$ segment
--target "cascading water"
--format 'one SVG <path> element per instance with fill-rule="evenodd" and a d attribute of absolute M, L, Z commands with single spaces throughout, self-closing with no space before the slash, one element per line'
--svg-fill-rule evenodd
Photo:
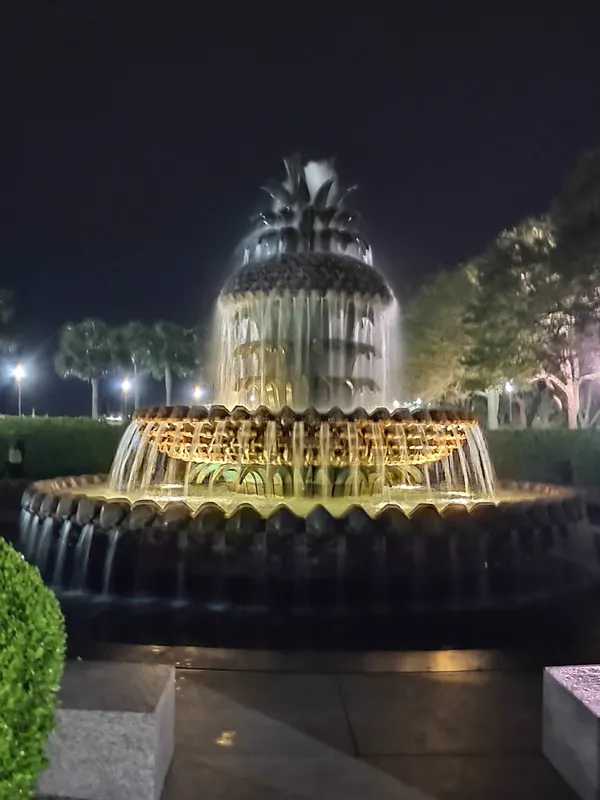
<path fill-rule="evenodd" d="M 244 243 L 241 261 L 219 296 L 214 320 L 212 370 L 215 404 L 211 409 L 149 409 L 137 412 L 119 447 L 108 482 L 114 492 L 167 498 L 181 496 L 201 501 L 208 494 L 229 507 L 235 494 L 254 495 L 256 504 L 284 498 L 306 508 L 307 497 L 343 508 L 351 498 L 371 507 L 385 501 L 415 504 L 418 495 L 406 498 L 407 489 L 419 489 L 421 500 L 460 493 L 469 498 L 494 496 L 494 478 L 485 443 L 472 420 L 385 410 L 398 405 L 400 332 L 398 305 L 385 279 L 373 266 L 373 252 L 363 234 L 358 215 L 345 206 L 350 190 L 343 190 L 331 162 L 302 163 L 296 158 L 286 159 L 287 178 L 280 184 L 270 182 L 265 188 L 271 199 L 270 210 L 258 215 Z"/>
<path fill-rule="evenodd" d="M 468 498 L 491 498 L 494 494 L 494 474 L 478 424 L 467 419 L 457 420 L 447 413 L 414 416 L 379 409 L 371 416 L 361 409 L 346 415 L 339 409 L 320 414 L 314 409 L 296 413 L 286 408 L 279 415 L 260 408 L 253 413 L 241 408 L 231 413 L 219 406 L 210 410 L 174 408 L 167 419 L 156 417 L 152 409 L 137 411 L 124 440 L 128 445 L 118 449 L 108 482 L 113 492 L 137 496 L 186 497 L 192 502 L 210 495 L 229 506 L 236 495 L 254 495 L 253 503 L 282 499 L 297 502 L 311 497 L 338 506 L 359 500 L 363 505 L 385 502 L 447 501 L 458 493 Z"/>
<path fill-rule="evenodd" d="M 40 483 L 24 498 L 19 545 L 58 591 L 92 591 L 107 600 L 158 596 L 220 610 L 231 607 L 394 611 L 408 607 L 486 605 L 577 584 L 594 557 L 584 509 L 572 493 L 544 486 L 534 491 L 496 492 L 493 471 L 482 432 L 474 418 L 453 411 L 401 410 L 399 309 L 393 293 L 373 264 L 373 252 L 330 162 L 302 164 L 297 158 L 286 160 L 287 177 L 281 184 L 269 183 L 270 209 L 259 215 L 243 245 L 240 261 L 219 295 L 214 322 L 212 370 L 215 403 L 210 407 L 157 407 L 137 410 L 118 448 L 107 484 L 88 477 Z"/>
<path fill-rule="evenodd" d="M 252 410 L 262 406 L 277 410 L 287 406 L 300 411 L 312 406 L 322 410 L 338 407 L 347 411 L 358 406 L 371 410 L 383 406 L 391 407 L 400 393 L 397 371 L 392 367 L 397 360 L 400 342 L 398 305 L 393 297 L 374 297 L 331 291 L 322 296 L 316 291 L 301 290 L 296 294 L 277 290 L 222 296 L 218 302 L 214 322 L 214 397 L 230 409 L 240 404 Z"/>
<path fill-rule="evenodd" d="M 218 300 L 213 327 L 214 397 L 230 409 L 240 404 L 252 410 L 262 405 L 277 411 L 285 405 L 299 411 L 313 406 L 322 411 L 336 406 L 346 411 L 359 405 L 370 411 L 379 406 L 391 406 L 399 395 L 399 355 L 400 335 L 398 305 L 388 284 L 373 266 L 373 251 L 363 235 L 358 215 L 345 207 L 350 190 L 343 190 L 331 162 L 310 162 L 304 167 L 298 157 L 286 159 L 287 178 L 281 185 L 270 181 L 265 188 L 272 200 L 269 211 L 259 214 L 244 243 L 242 263 L 229 279 Z"/>

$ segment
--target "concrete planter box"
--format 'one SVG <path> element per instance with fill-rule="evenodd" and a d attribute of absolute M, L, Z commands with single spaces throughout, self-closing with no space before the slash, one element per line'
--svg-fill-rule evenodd
<path fill-rule="evenodd" d="M 160 665 L 90 662 L 68 662 L 59 695 L 60 707 L 56 710 L 57 726 L 48 743 L 46 751 L 51 765 L 40 777 L 38 788 L 40 794 L 77 800 L 113 800 L 120 797 L 130 800 L 159 800 L 172 757 L 174 746 L 175 668 Z"/>
<path fill-rule="evenodd" d="M 546 668 L 544 675 L 543 694 L 543 753 L 579 796 L 585 800 L 595 800 L 600 797 L 600 666 L 569 666 L 565 667 Z"/>

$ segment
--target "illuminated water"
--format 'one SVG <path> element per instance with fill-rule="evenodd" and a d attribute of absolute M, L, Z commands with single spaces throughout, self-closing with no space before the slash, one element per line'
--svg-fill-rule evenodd
<path fill-rule="evenodd" d="M 201 409 L 197 411 L 179 408 L 165 418 L 142 412 L 133 420 L 121 441 L 111 469 L 109 484 L 113 492 L 152 493 L 156 486 L 180 485 L 182 495 L 198 492 L 207 483 L 211 492 L 220 490 L 215 478 L 247 496 L 273 495 L 277 497 L 313 495 L 326 498 L 332 495 L 381 494 L 400 484 L 420 487 L 427 497 L 432 493 L 461 494 L 487 499 L 494 496 L 494 474 L 482 432 L 476 422 L 398 420 L 385 413 L 382 419 L 371 419 L 363 415 L 354 421 L 339 414 L 321 417 L 309 411 L 295 417 L 289 410 L 267 420 L 259 414 L 251 416 L 243 409 L 233 413 L 223 410 L 214 416 Z"/>
<path fill-rule="evenodd" d="M 212 610 L 230 608 L 313 611 L 392 613 L 395 627 L 402 609 L 487 607 L 560 591 L 581 579 L 579 567 L 595 560 L 584 511 L 567 491 L 498 491 L 484 436 L 474 419 L 445 411 L 401 410 L 399 306 L 391 290 L 373 264 L 373 254 L 330 162 L 303 164 L 294 158 L 286 160 L 287 179 L 265 187 L 272 200 L 270 210 L 260 214 L 244 243 L 243 254 L 219 296 L 214 321 L 212 362 L 209 366 L 214 391 L 212 407 L 157 407 L 137 410 L 121 441 L 106 485 L 90 477 L 42 482 L 23 508 L 19 546 L 56 591 L 87 593 L 104 598 L 162 598 Z M 300 518 L 290 526 L 287 512 L 259 524 L 248 505 L 265 518 L 285 506 Z M 503 514 L 481 506 L 493 503 L 523 504 Z M 118 507 L 88 501 L 89 497 L 124 503 Z M 449 513 L 440 525 L 431 507 Z M 194 519 L 180 508 L 165 509 L 172 503 L 187 505 Z M 217 507 L 234 519 L 224 526 Z M 156 502 L 165 514 L 143 505 Z"/>
<path fill-rule="evenodd" d="M 273 292 L 247 294 L 242 297 L 223 295 L 218 300 L 214 321 L 214 397 L 230 409 L 239 404 L 251 409 L 263 405 L 276 410 L 286 405 L 301 411 L 312 405 L 322 411 L 337 406 L 346 411 L 361 405 L 368 411 L 380 406 L 391 408 L 400 395 L 399 374 L 392 366 L 400 362 L 400 332 L 398 303 L 392 298 L 370 297 L 330 291 L 324 295 L 301 290 L 297 294 Z"/>
<path fill-rule="evenodd" d="M 409 507 L 427 498 L 494 499 L 494 476 L 483 435 L 474 421 L 444 414 L 415 416 L 399 410 L 401 337 L 398 302 L 382 274 L 375 268 L 372 249 L 362 232 L 359 216 L 345 205 L 347 196 L 330 161 L 302 163 L 297 156 L 285 160 L 287 176 L 283 183 L 269 182 L 264 186 L 271 199 L 269 211 L 259 214 L 251 233 L 245 238 L 242 259 L 219 294 L 213 327 L 212 377 L 214 402 L 211 409 L 181 407 L 139 410 L 122 439 L 108 479 L 112 492 L 152 497 L 160 486 L 181 486 L 180 495 L 209 501 L 220 492 L 228 506 L 246 502 L 268 509 L 292 497 L 299 514 L 321 501 L 342 512 L 356 495 L 374 510 L 391 501 Z M 398 494 L 397 485 L 419 487 L 420 494 Z M 176 496 L 175 487 L 158 496 Z"/>
<path fill-rule="evenodd" d="M 193 510 L 204 504 L 215 503 L 229 515 L 239 506 L 251 504 L 263 516 L 267 516 L 277 508 L 285 505 L 299 516 L 305 516 L 318 505 L 325 507 L 334 516 L 342 516 L 352 506 L 362 507 L 372 517 L 387 506 L 398 506 L 408 514 L 420 504 L 431 504 L 441 510 L 449 505 L 458 504 L 471 509 L 477 503 L 492 501 L 471 494 L 455 491 L 431 491 L 426 488 L 401 486 L 388 488 L 381 494 L 373 496 L 279 498 L 270 496 L 249 496 L 228 491 L 224 489 L 218 490 L 204 486 L 194 487 L 184 494 L 184 484 L 167 484 L 144 490 L 120 492 L 105 484 L 96 484 L 85 489 L 86 496 L 101 497 L 111 500 L 126 499 L 131 502 L 151 500 L 163 507 L 171 502 L 184 502 Z M 533 492 L 497 490 L 494 494 L 493 502 L 521 502 L 539 499 L 539 494 Z"/>

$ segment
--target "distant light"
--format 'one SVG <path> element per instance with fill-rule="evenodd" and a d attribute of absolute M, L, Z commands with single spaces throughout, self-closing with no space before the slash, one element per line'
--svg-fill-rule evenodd
<path fill-rule="evenodd" d="M 396 409 L 400 408 L 401 405 L 399 401 L 398 400 L 394 400 L 393 403 L 393 408 Z"/>
<path fill-rule="evenodd" d="M 202 398 L 204 394 L 204 390 L 203 387 L 196 385 L 193 389 L 193 396 L 194 400 L 198 401 Z"/>
<path fill-rule="evenodd" d="M 507 381 L 504 386 L 504 388 L 505 392 L 509 393 L 513 393 L 515 391 L 515 387 L 513 383 L 511 381 Z"/>
<path fill-rule="evenodd" d="M 119 423 L 123 422 L 123 416 L 121 415 L 107 415 L 105 419 L 106 419 L 107 422 L 112 423 Z"/>
<path fill-rule="evenodd" d="M 132 387 L 132 385 L 130 379 L 126 377 L 127 378 L 124 378 L 121 384 L 121 390 L 125 395 L 129 393 Z"/>
<path fill-rule="evenodd" d="M 18 363 L 13 370 L 13 375 L 17 383 L 19 383 L 26 377 L 26 373 L 24 368 L 22 364 Z"/>
<path fill-rule="evenodd" d="M 250 402 L 253 403 L 256 401 L 256 397 L 253 393 L 249 398 Z"/>

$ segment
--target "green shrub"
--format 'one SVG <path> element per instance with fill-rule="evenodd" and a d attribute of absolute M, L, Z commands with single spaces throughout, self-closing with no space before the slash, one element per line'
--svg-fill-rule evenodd
<path fill-rule="evenodd" d="M 7 457 L 9 443 L 12 436 L 16 435 L 23 441 L 25 448 L 25 455 L 23 467 L 25 478 L 47 478 L 65 475 L 75 475 L 108 472 L 123 430 L 122 426 L 113 426 L 86 418 L 50 417 L 5 417 L 0 419 L 0 456 L 3 468 Z"/>
<path fill-rule="evenodd" d="M 58 604 L 52 592 L 43 585 L 38 570 L 25 562 L 20 554 L 0 538 L 0 800 L 15 800 L 32 797 L 38 775 L 45 766 L 44 746 L 54 723 L 53 715 L 55 696 L 62 674 L 65 650 L 65 635 L 63 618 Z"/>
<path fill-rule="evenodd" d="M 581 487 L 600 486 L 600 430 L 588 429 L 574 431 L 566 429 L 509 430 L 488 431 L 486 435 L 491 456 L 498 478 L 564 484 L 569 483 Z"/>

